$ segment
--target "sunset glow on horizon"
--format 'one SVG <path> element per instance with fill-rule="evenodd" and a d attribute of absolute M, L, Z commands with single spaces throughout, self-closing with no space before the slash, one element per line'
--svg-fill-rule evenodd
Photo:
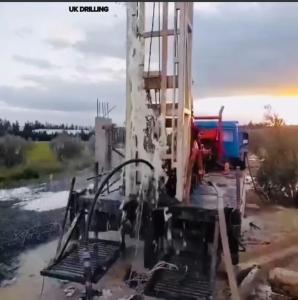
<path fill-rule="evenodd" d="M 287 87 L 289 88 L 284 88 L 279 90 L 276 94 L 278 97 L 296 98 L 295 99 L 297 98 L 298 100 L 298 87 Z"/>
<path fill-rule="evenodd" d="M 213 97 L 197 99 L 194 99 L 194 113 L 202 115 L 214 115 L 215 112 L 218 112 L 221 106 L 225 106 L 223 117 L 224 120 L 238 120 L 242 124 L 246 124 L 251 121 L 256 123 L 264 121 L 265 106 L 269 104 L 272 108 L 272 111 L 284 119 L 287 125 L 298 125 L 298 92 L 297 95 L 286 96 L 258 95 L 223 97 Z"/>

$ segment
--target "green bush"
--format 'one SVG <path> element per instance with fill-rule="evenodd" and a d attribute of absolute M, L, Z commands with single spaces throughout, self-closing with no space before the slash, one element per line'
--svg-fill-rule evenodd
<path fill-rule="evenodd" d="M 27 167 L 19 173 L 16 173 L 11 176 L 11 179 L 15 180 L 30 179 L 36 179 L 40 177 L 38 171 L 33 169 L 29 167 Z"/>
<path fill-rule="evenodd" d="M 39 178 L 39 172 L 37 170 L 30 168 L 25 168 L 22 173 L 23 178 L 21 179 L 26 179 Z"/>

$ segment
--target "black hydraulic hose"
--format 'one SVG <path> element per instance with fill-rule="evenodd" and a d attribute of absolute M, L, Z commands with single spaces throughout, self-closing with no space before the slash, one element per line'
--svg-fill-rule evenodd
<path fill-rule="evenodd" d="M 96 203 L 104 187 L 112 176 L 125 166 L 134 163 L 143 163 L 147 165 L 151 170 L 155 170 L 152 164 L 146 160 L 142 159 L 132 159 L 127 161 L 126 161 L 116 167 L 109 173 L 107 175 L 101 183 L 95 195 L 90 209 L 88 214 L 85 235 L 85 239 L 87 240 L 88 238 L 88 234 L 91 222 L 92 217 Z"/>

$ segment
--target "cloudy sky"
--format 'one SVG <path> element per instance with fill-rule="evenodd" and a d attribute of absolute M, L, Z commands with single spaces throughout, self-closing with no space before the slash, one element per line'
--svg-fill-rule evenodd
<path fill-rule="evenodd" d="M 0 3 L 0 117 L 18 121 L 34 120 L 92 125 L 96 111 L 96 98 L 117 106 L 111 115 L 118 124 L 124 121 L 125 103 L 126 10 L 124 5 L 119 3 L 108 3 L 109 13 L 69 13 L 68 8 L 71 3 Z M 217 112 L 221 105 L 225 105 L 225 119 L 238 119 L 242 122 L 261 121 L 265 105 L 269 104 L 289 123 L 298 123 L 298 3 L 196 3 L 194 8 L 193 75 L 194 84 L 193 89 L 196 112 L 203 114 Z"/>

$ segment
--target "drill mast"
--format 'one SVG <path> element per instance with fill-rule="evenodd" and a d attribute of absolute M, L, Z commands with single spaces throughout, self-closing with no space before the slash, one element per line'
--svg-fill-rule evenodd
<path fill-rule="evenodd" d="M 191 74 L 192 66 L 192 40 L 193 2 L 156 3 L 130 2 L 127 6 L 127 57 L 126 132 L 126 160 L 134 158 L 142 158 L 153 162 L 157 177 L 175 177 L 175 194 L 178 201 L 183 201 L 187 169 L 190 151 L 192 102 L 192 78 Z M 147 171 L 131 167 L 126 169 L 125 187 L 127 196 L 137 190 L 141 173 Z M 158 57 L 158 63 L 153 60 Z M 166 174 L 162 173 L 166 167 Z"/>

